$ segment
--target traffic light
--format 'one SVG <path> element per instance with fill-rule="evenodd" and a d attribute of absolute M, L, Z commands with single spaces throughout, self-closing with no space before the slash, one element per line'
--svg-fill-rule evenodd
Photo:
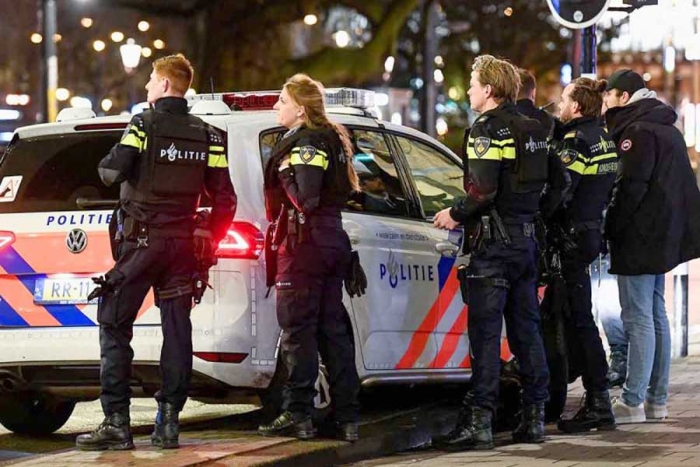
<path fill-rule="evenodd" d="M 547 0 L 548 5 L 553 15 L 558 22 L 564 26 L 574 29 L 582 29 L 595 24 L 607 9 L 611 0 Z M 632 2 L 638 0 L 628 0 Z"/>

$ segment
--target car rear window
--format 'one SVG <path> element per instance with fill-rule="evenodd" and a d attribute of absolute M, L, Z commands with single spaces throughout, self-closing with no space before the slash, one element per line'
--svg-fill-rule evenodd
<path fill-rule="evenodd" d="M 85 198 L 99 200 L 116 200 L 119 196 L 119 186 L 106 187 L 99 178 L 97 168 L 99 162 L 120 139 L 123 131 L 105 131 L 45 136 L 14 140 L 0 159 L 0 182 L 5 187 L 0 196 L 0 213 L 56 211 L 71 211 L 80 209 L 76 204 L 76 198 Z"/>

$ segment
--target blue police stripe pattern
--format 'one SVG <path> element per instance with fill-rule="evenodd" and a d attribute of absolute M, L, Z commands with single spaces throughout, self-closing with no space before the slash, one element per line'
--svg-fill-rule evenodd
<path fill-rule="evenodd" d="M 8 274 L 17 275 L 19 280 L 29 292 L 33 295 L 35 286 L 37 279 L 47 278 L 46 274 L 37 274 L 35 270 L 24 260 L 14 248 L 8 247 L 0 257 L 0 264 Z M 63 326 L 95 326 L 95 323 L 91 320 L 79 309 L 73 305 L 45 305 L 44 308 Z M 15 326 L 28 325 L 3 299 L 2 303 L 5 305 L 4 312 L 0 309 L 0 325 Z M 22 324 L 17 320 L 21 320 Z"/>

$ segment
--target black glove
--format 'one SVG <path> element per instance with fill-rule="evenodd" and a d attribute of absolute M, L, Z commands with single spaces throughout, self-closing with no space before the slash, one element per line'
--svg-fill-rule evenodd
<path fill-rule="evenodd" d="M 348 274 L 344 281 L 345 287 L 347 292 L 351 298 L 364 295 L 367 287 L 367 279 L 363 269 L 360 263 L 359 253 L 356 251 L 352 251 L 350 264 Z"/>
<path fill-rule="evenodd" d="M 215 255 L 216 247 L 211 231 L 207 229 L 198 228 L 193 232 L 194 248 L 194 252 L 199 266 L 208 268 L 217 263 L 217 259 Z"/>

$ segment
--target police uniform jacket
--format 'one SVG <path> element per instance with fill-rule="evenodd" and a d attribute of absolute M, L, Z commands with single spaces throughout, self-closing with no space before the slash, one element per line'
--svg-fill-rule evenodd
<path fill-rule="evenodd" d="M 511 183 L 511 177 L 516 159 L 516 146 L 514 137 L 506 124 L 491 111 L 486 111 L 476 120 L 467 138 L 465 163 L 469 165 L 465 181 L 466 197 L 458 199 L 450 210 L 450 214 L 453 219 L 463 224 L 477 216 L 490 206 L 494 206 L 505 223 L 519 223 L 532 222 L 539 207 L 540 192 L 516 193 Z M 498 109 L 511 114 L 518 114 L 515 104 L 511 102 L 499 104 Z"/>
<path fill-rule="evenodd" d="M 345 205 L 351 190 L 347 175 L 347 160 L 339 137 L 333 128 L 318 128 L 312 129 L 302 126 L 288 132 L 276 148 L 266 167 L 265 174 L 266 199 L 268 199 L 268 214 L 271 220 L 277 217 L 282 204 L 301 213 L 308 219 L 321 216 L 340 217 L 341 210 Z M 286 157 L 290 158 L 289 167 L 279 172 L 280 164 Z"/>
<path fill-rule="evenodd" d="M 535 106 L 535 105 L 531 99 L 526 98 L 517 100 L 516 105 L 518 112 L 530 118 L 532 118 L 540 122 L 543 127 L 549 133 L 552 129 L 554 125 L 554 118 L 547 112 Z"/>
<path fill-rule="evenodd" d="M 212 208 L 209 227 L 216 241 L 225 236 L 236 209 L 236 196 L 229 174 L 224 141 L 219 132 L 188 112 L 186 99 L 177 97 L 165 97 L 156 101 L 154 109 L 133 117 L 121 140 L 99 164 L 98 171 L 102 180 L 108 187 L 117 182 L 121 184 L 121 208 L 130 216 L 154 229 L 163 229 L 173 236 L 190 236 L 194 229 L 194 216 L 199 205 L 200 194 L 204 192 L 211 198 Z M 202 133 L 202 141 L 196 145 L 197 151 L 178 151 L 187 141 L 173 139 L 170 147 L 163 149 L 167 154 L 160 158 L 161 165 L 146 159 L 162 156 L 148 153 L 155 144 L 154 126 L 147 123 L 153 121 L 161 122 L 169 135 Z M 173 194 L 153 193 L 146 187 L 153 186 L 154 173 L 150 170 L 161 170 L 159 176 L 164 186 L 171 186 Z M 167 178 L 174 172 L 167 172 L 172 167 L 177 167 L 177 173 L 185 183 L 193 183 L 199 186 L 187 186 L 184 194 L 177 195 L 179 183 Z M 188 164 L 189 160 L 183 163 L 182 159 L 197 159 L 202 165 Z"/>
<path fill-rule="evenodd" d="M 617 145 L 620 156 L 620 167 L 606 221 L 606 235 L 610 241 L 611 273 L 624 275 L 663 274 L 681 263 L 700 257 L 700 194 L 690 163 L 683 135 L 674 125 L 677 116 L 673 108 L 654 98 L 649 98 L 608 110 L 605 115 L 607 126 Z"/>
<path fill-rule="evenodd" d="M 609 201 L 618 166 L 615 144 L 603 127 L 599 119 L 592 117 L 579 117 L 568 122 L 562 127 L 563 139 L 558 149 L 558 153 L 571 178 L 571 184 L 565 204 L 565 217 L 576 229 L 599 228 L 605 206 Z"/>

